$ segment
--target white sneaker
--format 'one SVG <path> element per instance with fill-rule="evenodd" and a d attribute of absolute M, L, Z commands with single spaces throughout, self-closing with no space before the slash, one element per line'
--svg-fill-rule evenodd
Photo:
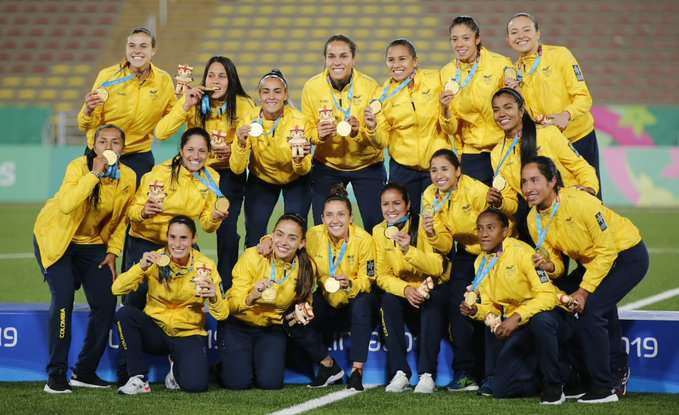
<path fill-rule="evenodd" d="M 390 382 L 385 388 L 385 392 L 389 392 L 398 393 L 406 391 L 410 389 L 409 381 L 406 375 L 402 370 L 398 370 Z"/>
<path fill-rule="evenodd" d="M 419 381 L 414 390 L 415 393 L 421 393 L 430 394 L 434 392 L 435 388 L 435 383 L 431 374 L 429 373 L 425 373 L 420 376 Z"/>
<path fill-rule="evenodd" d="M 174 375 L 173 370 L 173 362 L 174 361 L 170 360 L 170 367 L 169 371 L 165 377 L 164 382 L 166 389 L 171 390 L 180 390 L 180 387 L 177 382 Z"/>
<path fill-rule="evenodd" d="M 117 389 L 119 394 L 129 395 L 133 395 L 145 393 L 150 393 L 151 391 L 148 381 L 144 380 L 144 375 L 135 375 L 137 376 L 130 377 L 125 385 Z"/>

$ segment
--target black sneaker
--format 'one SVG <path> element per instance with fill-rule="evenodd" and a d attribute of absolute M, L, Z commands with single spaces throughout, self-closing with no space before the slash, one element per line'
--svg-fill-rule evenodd
<path fill-rule="evenodd" d="M 362 375 L 361 371 L 354 369 L 351 374 L 347 384 L 347 389 L 352 389 L 356 391 L 363 391 L 364 389 L 362 382 Z"/>
<path fill-rule="evenodd" d="M 616 402 L 619 400 L 617 394 L 611 389 L 596 389 L 588 392 L 581 398 L 576 401 L 579 403 L 584 403 L 595 404 Z"/>
<path fill-rule="evenodd" d="M 74 370 L 71 379 L 70 384 L 75 387 L 94 388 L 109 388 L 110 384 L 97 376 L 96 373 L 86 374 L 77 374 Z"/>
<path fill-rule="evenodd" d="M 565 402 L 565 396 L 561 385 L 545 385 L 541 394 L 540 403 L 546 405 L 559 405 Z"/>
<path fill-rule="evenodd" d="M 578 399 L 582 397 L 587 393 L 583 385 L 579 383 L 575 383 L 577 384 L 566 385 L 564 388 L 565 399 Z"/>
<path fill-rule="evenodd" d="M 489 380 L 484 380 L 481 385 L 480 388 L 476 391 L 479 396 L 491 397 L 493 396 L 493 392 Z"/>
<path fill-rule="evenodd" d="M 43 388 L 44 392 L 52 394 L 64 394 L 73 392 L 71 386 L 67 381 L 65 372 L 49 375 L 47 384 Z"/>
<path fill-rule="evenodd" d="M 334 383 L 338 381 L 343 379 L 344 371 L 337 364 L 333 359 L 333 364 L 330 368 L 322 365 L 321 364 L 318 373 L 316 377 L 308 387 L 313 388 L 322 388 Z"/>
<path fill-rule="evenodd" d="M 627 386 L 630 378 L 631 372 L 629 367 L 625 367 L 619 369 L 615 371 L 616 385 L 614 389 L 615 392 L 618 396 L 620 398 L 626 394 L 627 390 Z"/>

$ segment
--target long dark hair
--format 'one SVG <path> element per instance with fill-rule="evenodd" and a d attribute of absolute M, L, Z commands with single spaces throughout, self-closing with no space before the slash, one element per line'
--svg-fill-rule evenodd
<path fill-rule="evenodd" d="M 202 128 L 198 127 L 194 127 L 188 129 L 182 134 L 180 144 L 180 150 L 185 147 L 190 137 L 197 135 L 201 137 L 205 140 L 209 152 L 211 148 L 210 135 Z M 172 187 L 178 183 L 179 175 L 179 171 L 182 165 L 182 161 L 181 150 L 178 154 L 173 157 L 171 164 L 171 181 Z"/>
<path fill-rule="evenodd" d="M 103 130 L 108 129 L 113 129 L 119 132 L 122 142 L 124 149 L 125 141 L 125 134 L 123 130 L 119 127 L 113 124 L 105 124 L 98 127 L 95 132 L 94 137 L 94 142 L 98 138 Z M 100 202 L 100 184 L 102 183 L 98 182 L 93 189 L 88 199 L 90 204 L 92 208 L 96 209 Z M 93 159 L 97 156 L 93 148 L 91 149 L 88 147 L 85 152 L 86 159 L 88 170 L 91 171 L 93 167 Z"/>
<path fill-rule="evenodd" d="M 305 247 L 303 247 L 298 249 L 296 254 L 299 268 L 295 291 L 296 296 L 294 302 L 296 303 L 308 301 L 314 285 L 315 277 L 315 272 L 311 257 L 308 254 Z M 277 220 L 274 228 L 283 221 L 291 221 L 297 224 L 301 228 L 302 239 L 305 239 L 306 229 L 306 221 L 297 214 L 286 213 Z"/>
<path fill-rule="evenodd" d="M 226 72 L 228 80 L 228 86 L 225 96 L 226 108 L 226 112 L 230 125 L 233 125 L 236 119 L 237 110 L 236 105 L 236 101 L 237 95 L 251 99 L 244 89 L 239 78 L 235 65 L 229 58 L 222 56 L 214 56 L 209 59 L 205 67 L 202 78 L 201 85 L 205 85 L 206 80 L 209 68 L 212 63 L 218 62 L 223 66 Z M 199 110 L 197 113 L 200 118 L 202 127 L 205 127 L 207 118 L 211 115 L 208 113 L 203 115 Z"/>
<path fill-rule="evenodd" d="M 348 193 L 343 183 L 337 183 L 330 188 L 330 193 L 324 202 L 324 208 L 329 203 L 333 201 L 338 201 L 343 202 L 346 206 L 351 216 L 352 212 L 352 206 L 351 202 L 348 197 Z"/>
<path fill-rule="evenodd" d="M 491 102 L 497 97 L 504 95 L 512 97 L 518 106 L 519 110 L 524 110 L 522 118 L 522 127 L 520 144 L 521 166 L 525 165 L 526 161 L 531 159 L 537 156 L 537 146 L 536 141 L 537 137 L 536 130 L 536 125 L 525 106 L 525 100 L 519 92 L 511 88 L 503 87 L 496 92 L 493 96 Z"/>
<path fill-rule="evenodd" d="M 417 245 L 417 241 L 419 222 L 419 215 L 415 212 L 412 211 L 412 203 L 407 213 L 409 216 L 409 220 L 410 224 L 409 229 L 410 241 L 410 245 L 416 247 Z M 406 205 L 410 204 L 410 201 L 407 190 L 404 186 L 398 183 L 394 182 L 388 182 L 382 189 L 380 193 L 380 199 L 387 191 L 391 190 L 395 191 L 399 193 L 406 204 Z"/>
<path fill-rule="evenodd" d="M 560 188 L 564 187 L 563 181 L 561 175 L 554 162 L 551 158 L 544 156 L 536 156 L 530 159 L 529 159 L 523 164 L 522 168 L 529 164 L 535 163 L 537 165 L 538 169 L 543 176 L 548 180 L 546 181 L 551 181 L 556 177 L 556 184 L 554 189 L 557 194 Z"/>
<path fill-rule="evenodd" d="M 448 32 L 451 33 L 452 29 L 456 26 L 460 25 L 464 25 L 468 27 L 471 31 L 475 33 L 476 38 L 480 38 L 480 29 L 478 24 L 472 16 L 466 16 L 458 16 L 454 18 L 449 26 Z M 483 43 L 479 42 L 477 46 L 477 52 L 480 52 Z"/>

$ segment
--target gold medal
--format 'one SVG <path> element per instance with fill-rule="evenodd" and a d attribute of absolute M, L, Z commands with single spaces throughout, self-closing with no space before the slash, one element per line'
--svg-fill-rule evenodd
<path fill-rule="evenodd" d="M 261 299 L 267 302 L 274 302 L 276 298 L 277 294 L 277 291 L 273 285 L 264 290 L 261 294 Z"/>
<path fill-rule="evenodd" d="M 550 260 L 550 256 L 548 251 L 543 247 L 539 247 L 541 248 L 537 248 L 536 252 L 545 260 L 548 261 Z"/>
<path fill-rule="evenodd" d="M 376 115 L 381 111 L 382 107 L 382 103 L 377 99 L 372 99 L 374 100 L 370 101 L 369 106 L 373 113 L 374 114 Z"/>
<path fill-rule="evenodd" d="M 215 209 L 220 212 L 225 213 L 228 211 L 230 205 L 229 200 L 225 197 L 218 197 L 215 203 Z"/>
<path fill-rule="evenodd" d="M 107 164 L 110 166 L 115 164 L 118 160 L 118 156 L 114 151 L 110 150 L 106 150 L 102 152 L 102 156 L 107 160 Z"/>
<path fill-rule="evenodd" d="M 392 240 L 394 239 L 399 230 L 397 227 L 392 225 L 387 227 L 384 232 L 385 237 Z"/>
<path fill-rule="evenodd" d="M 100 98 L 102 102 L 106 102 L 108 100 L 109 96 L 109 95 L 108 91 L 104 88 L 98 88 L 93 91 L 93 92 L 100 97 Z"/>
<path fill-rule="evenodd" d="M 339 122 L 336 128 L 337 133 L 342 137 L 346 137 L 350 135 L 352 130 L 352 126 L 349 122 L 343 120 L 343 121 Z"/>
<path fill-rule="evenodd" d="M 262 125 L 256 122 L 254 122 L 250 124 L 250 128 L 249 135 L 253 137 L 258 137 L 260 136 L 264 133 L 264 129 Z"/>
<path fill-rule="evenodd" d="M 453 79 L 451 79 L 445 84 L 444 89 L 445 91 L 449 91 L 453 93 L 453 94 L 457 94 L 460 90 L 460 86 L 458 82 Z"/>
<path fill-rule="evenodd" d="M 478 297 L 478 296 L 475 291 L 468 291 L 464 293 L 464 301 L 466 305 L 470 307 L 476 304 Z"/>
<path fill-rule="evenodd" d="M 492 187 L 499 191 L 503 191 L 506 187 L 507 183 L 503 176 L 499 175 L 498 175 L 493 179 L 492 183 Z"/>
<path fill-rule="evenodd" d="M 508 66 L 504 68 L 503 75 L 505 83 L 507 83 L 511 81 L 516 81 L 518 77 L 518 75 L 516 69 Z"/>
<path fill-rule="evenodd" d="M 336 279 L 334 277 L 330 277 L 325 281 L 324 285 L 325 291 L 331 294 L 336 292 L 339 291 L 340 287 L 340 282 Z"/>
<path fill-rule="evenodd" d="M 169 265 L 171 261 L 170 257 L 166 254 L 162 254 L 157 258 L 156 263 L 156 265 L 160 267 L 164 267 Z"/>

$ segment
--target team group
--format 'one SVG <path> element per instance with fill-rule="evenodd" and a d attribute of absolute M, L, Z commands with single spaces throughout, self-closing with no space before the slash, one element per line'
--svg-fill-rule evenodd
<path fill-rule="evenodd" d="M 507 44 L 519 54 L 516 62 L 482 47 L 479 27 L 471 16 L 454 17 L 449 29 L 453 60 L 439 71 L 419 68 L 415 46 L 405 38 L 392 41 L 384 52 L 389 76 L 382 86 L 356 68 L 357 45 L 345 35 L 330 36 L 323 49 L 325 69 L 304 84 L 300 111 L 289 103 L 287 78 L 275 69 L 263 75 L 257 87 L 259 106 L 244 90 L 232 60 L 218 55 L 208 60 L 198 86 L 192 86 L 188 67 L 180 65 L 177 81 L 151 63 L 157 41 L 148 29 L 134 29 L 128 37 L 124 61 L 100 71 L 77 119 L 87 138 L 86 154 L 70 162 L 60 189 L 41 211 L 33 228 L 36 257 L 51 292 L 47 393 L 69 393 L 72 386 L 109 387 L 95 372 L 114 322 L 121 340 L 118 391 L 125 394 L 149 393 L 147 353 L 171 356 L 165 387 L 190 392 L 207 391 L 209 380 L 205 308 L 218 321 L 219 383 L 227 389 L 282 388 L 287 348 L 294 347 L 318 368 L 310 387 L 322 387 L 345 379 L 344 369 L 328 354 L 328 334 L 348 328 L 351 336 L 349 387 L 361 391 L 371 332 L 378 325 L 388 351 L 387 392 L 407 391 L 414 373 L 406 361 L 405 325 L 418 336 L 417 393 L 434 392 L 440 341 L 449 333 L 454 353 L 450 391 L 474 391 L 499 398 L 539 395 L 541 404 L 561 404 L 568 396 L 584 403 L 614 402 L 623 395 L 630 375 L 616 305 L 646 275 L 648 254 L 637 227 L 602 204 L 591 97 L 578 63 L 567 48 L 542 44 L 537 20 L 521 12 L 507 22 Z M 91 309 L 84 345 L 68 381 L 67 375 L 74 293 L 82 285 Z M 178 155 L 154 166 L 152 139 L 169 139 L 185 125 Z M 217 265 L 199 250 L 195 224 L 217 235 Z M 237 222 L 244 205 L 245 249 L 240 258 Z M 357 226 L 346 188 L 352 186 L 364 227 Z M 282 192 L 285 215 L 271 217 Z M 307 228 L 306 219 L 311 208 L 316 226 Z M 116 312 L 117 296 L 123 296 L 123 307 Z M 122 257 L 121 274 L 116 271 L 116 258 Z M 389 154 L 387 181 L 384 152 Z"/>

